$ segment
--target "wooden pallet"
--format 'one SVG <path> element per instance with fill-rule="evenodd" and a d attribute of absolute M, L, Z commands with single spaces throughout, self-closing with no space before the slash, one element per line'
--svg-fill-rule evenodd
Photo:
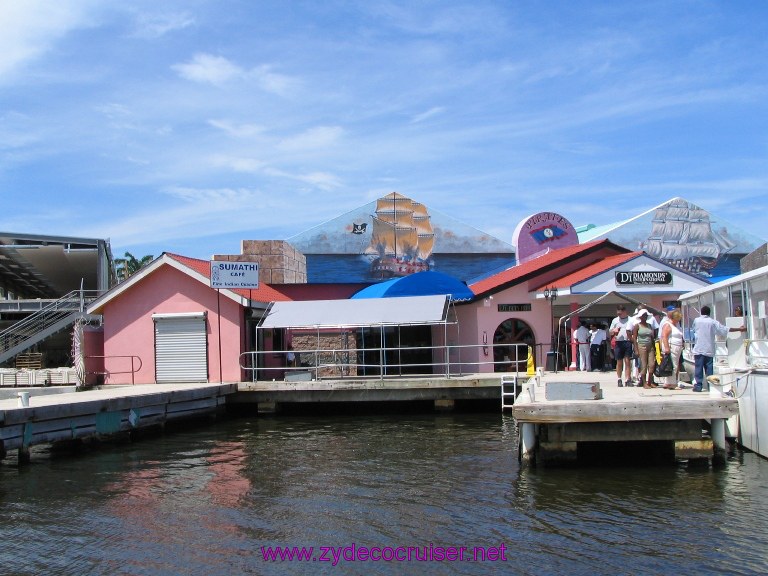
<path fill-rule="evenodd" d="M 19 369 L 38 370 L 42 368 L 42 353 L 21 353 L 16 356 L 15 363 L 15 367 Z"/>

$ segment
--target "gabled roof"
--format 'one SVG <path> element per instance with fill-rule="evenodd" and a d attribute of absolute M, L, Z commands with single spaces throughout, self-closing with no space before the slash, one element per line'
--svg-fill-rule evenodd
<path fill-rule="evenodd" d="M 555 287 L 559 290 L 562 289 L 568 289 L 572 286 L 578 283 L 599 275 L 612 268 L 618 266 L 643 255 L 643 251 L 636 251 L 623 254 L 619 254 L 603 258 L 596 262 L 574 272 L 536 287 L 537 290 L 543 286 Z"/>
<path fill-rule="evenodd" d="M 101 296 L 88 306 L 88 313 L 99 313 L 107 303 L 140 282 L 163 266 L 170 266 L 176 269 L 207 286 L 210 286 L 210 261 L 192 258 L 170 253 L 163 253 L 162 255 L 118 285 Z M 238 289 L 234 290 L 220 289 L 220 294 L 244 306 L 249 305 L 249 301 L 267 303 L 275 301 L 290 301 L 290 298 L 265 283 L 260 283 L 258 289 Z"/>
<path fill-rule="evenodd" d="M 474 283 L 469 286 L 476 296 L 480 297 L 489 292 L 497 292 L 527 280 L 543 272 L 550 270 L 588 254 L 608 249 L 620 254 L 629 251 L 607 240 L 596 240 L 586 243 L 554 250 L 546 254 L 507 269 Z"/>

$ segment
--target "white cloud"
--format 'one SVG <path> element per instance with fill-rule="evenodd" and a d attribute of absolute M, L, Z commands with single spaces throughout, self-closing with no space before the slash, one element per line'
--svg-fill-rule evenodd
<path fill-rule="evenodd" d="M 446 109 L 443 107 L 433 107 L 426 111 L 417 115 L 412 118 L 411 123 L 418 123 L 423 121 L 434 116 L 442 114 Z"/>
<path fill-rule="evenodd" d="M 278 148 L 284 151 L 300 151 L 313 150 L 327 148 L 339 142 L 345 131 L 340 126 L 320 126 L 311 128 L 300 134 L 284 139 L 278 144 Z"/>
<path fill-rule="evenodd" d="M 187 13 L 182 12 L 180 13 L 171 13 L 153 14 L 143 13 L 139 14 L 136 20 L 136 28 L 134 35 L 138 37 L 155 39 L 163 36 L 171 32 L 184 29 L 193 26 L 195 22 L 194 18 Z"/>
<path fill-rule="evenodd" d="M 254 124 L 238 124 L 225 120 L 219 120 L 213 119 L 208 121 L 208 124 L 223 131 L 229 135 L 238 138 L 246 138 L 258 135 L 265 131 L 265 126 Z"/>
<path fill-rule="evenodd" d="M 253 69 L 250 74 L 257 80 L 258 84 L 264 91 L 276 94 L 280 96 L 288 96 L 300 85 L 297 79 L 281 74 L 272 71 L 272 66 L 268 65 L 263 65 Z"/>
<path fill-rule="evenodd" d="M 218 154 L 211 157 L 212 164 L 217 167 L 228 168 L 236 172 L 247 173 L 258 173 L 264 168 L 265 162 L 249 157 L 240 157 L 222 154 Z"/>
<path fill-rule="evenodd" d="M 181 77 L 194 82 L 205 83 L 220 85 L 225 83 L 235 77 L 241 76 L 243 71 L 240 67 L 234 64 L 226 58 L 203 53 L 199 53 L 194 55 L 191 61 L 186 63 L 173 65 L 172 67 Z"/>
<path fill-rule="evenodd" d="M 90 0 L 59 2 L 51 2 L 44 0 L 25 0 L 21 1 L 0 1 L 0 80 L 15 70 L 51 50 L 57 41 L 73 30 L 90 25 L 89 8 L 95 3 Z"/>
<path fill-rule="evenodd" d="M 272 208 L 275 214 L 285 213 L 288 219 L 287 200 L 255 190 L 246 188 L 197 188 L 176 186 L 162 191 L 172 201 L 168 203 L 159 199 L 160 205 L 151 211 L 137 212 L 126 218 L 111 220 L 108 225 L 96 226 L 86 231 L 96 237 L 109 237 L 113 246 L 128 247 L 147 243 L 147 231 L 151 229 L 151 241 L 157 242 L 248 230 L 254 226 L 253 218 L 257 207 L 260 212 Z"/>

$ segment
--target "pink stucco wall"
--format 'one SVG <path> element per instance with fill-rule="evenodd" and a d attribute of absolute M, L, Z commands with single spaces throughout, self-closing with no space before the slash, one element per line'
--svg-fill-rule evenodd
<path fill-rule="evenodd" d="M 224 296 L 218 296 L 217 291 L 170 266 L 165 265 L 152 273 L 105 305 L 103 310 L 104 326 L 105 384 L 131 384 L 131 361 L 137 370 L 134 376 L 135 384 L 155 383 L 154 325 L 152 314 L 207 312 L 208 370 L 208 380 L 212 382 L 225 381 L 242 381 L 243 375 L 239 366 L 239 356 L 244 347 L 244 311 L 239 304 Z"/>
<path fill-rule="evenodd" d="M 100 379 L 99 377 L 104 371 L 104 363 L 103 359 L 104 351 L 104 336 L 102 327 L 85 326 L 83 332 L 83 353 L 85 358 L 86 378 L 85 383 L 91 385 L 99 383 Z"/>
<path fill-rule="evenodd" d="M 492 347 L 494 334 L 501 323 L 508 319 L 519 319 L 529 325 L 534 334 L 536 344 L 550 344 L 551 312 L 549 303 L 544 300 L 534 300 L 529 292 L 526 282 L 494 294 L 487 302 L 483 299 L 469 304 L 457 306 L 456 309 L 461 328 L 462 344 L 478 344 L 478 348 L 467 348 L 462 351 L 462 358 L 465 372 L 494 372 Z M 531 303 L 531 311 L 511 312 L 500 312 L 497 304 L 526 304 Z M 482 345 L 487 341 L 488 345 L 487 352 Z"/>

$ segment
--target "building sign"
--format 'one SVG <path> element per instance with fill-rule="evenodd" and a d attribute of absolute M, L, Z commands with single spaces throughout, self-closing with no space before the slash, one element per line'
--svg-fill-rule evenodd
<path fill-rule="evenodd" d="M 668 271 L 634 271 L 632 272 L 615 272 L 615 282 L 617 286 L 636 285 L 671 285 L 673 278 L 672 273 Z"/>
<path fill-rule="evenodd" d="M 562 215 L 552 212 L 540 212 L 521 221 L 517 226 L 513 234 L 512 242 L 516 250 L 516 257 L 519 264 L 558 248 L 578 245 L 578 236 L 572 224 Z"/>
<path fill-rule="evenodd" d="M 530 303 L 524 303 L 520 304 L 498 304 L 497 307 L 499 312 L 526 312 L 531 311 L 532 308 Z"/>
<path fill-rule="evenodd" d="M 251 289 L 259 287 L 258 263 L 254 262 L 220 261 L 211 261 L 211 287 L 217 289 L 233 289 L 244 288 Z"/>

